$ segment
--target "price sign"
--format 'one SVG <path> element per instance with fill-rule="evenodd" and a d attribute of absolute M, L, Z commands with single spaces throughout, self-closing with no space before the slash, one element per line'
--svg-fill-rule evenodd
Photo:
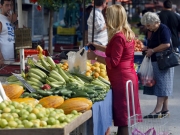
<path fill-rule="evenodd" d="M 19 81 L 23 83 L 23 84 L 31 93 L 37 91 L 27 83 L 22 76 L 18 74 L 12 73 Z"/>
<path fill-rule="evenodd" d="M 15 49 L 21 49 L 28 48 L 32 48 L 32 44 L 31 33 L 31 29 L 27 28 L 19 28 L 15 29 Z"/>

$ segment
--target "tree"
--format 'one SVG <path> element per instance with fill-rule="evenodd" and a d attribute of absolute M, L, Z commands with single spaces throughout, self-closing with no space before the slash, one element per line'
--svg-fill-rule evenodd
<path fill-rule="evenodd" d="M 40 10 L 41 10 L 41 6 L 43 6 L 49 9 L 50 16 L 49 29 L 49 43 L 48 50 L 52 56 L 53 53 L 52 48 L 52 44 L 53 28 L 53 17 L 54 11 L 58 11 L 60 7 L 62 7 L 65 3 L 67 7 L 67 9 L 72 9 L 74 8 L 76 3 L 79 2 L 83 3 L 81 2 L 84 0 L 30 0 L 30 2 L 35 4 L 36 3 L 38 4 L 37 9 Z M 85 0 L 86 2 L 87 3 L 91 1 L 92 0 Z"/>
<path fill-rule="evenodd" d="M 35 4 L 37 1 L 38 7 L 37 5 L 37 10 L 41 10 L 41 6 L 43 6 L 49 9 L 50 16 L 49 29 L 49 33 L 48 31 L 49 35 L 49 43 L 48 50 L 52 56 L 53 52 L 52 49 L 52 45 L 53 29 L 53 17 L 54 11 L 56 11 L 61 7 L 63 6 L 64 2 L 64 0 L 30 0 L 30 2 Z"/>

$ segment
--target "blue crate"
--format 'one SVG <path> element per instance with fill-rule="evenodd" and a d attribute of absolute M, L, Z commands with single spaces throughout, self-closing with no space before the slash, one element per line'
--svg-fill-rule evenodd
<path fill-rule="evenodd" d="M 134 58 L 134 63 L 141 64 L 143 60 L 144 56 L 142 55 L 135 55 Z"/>

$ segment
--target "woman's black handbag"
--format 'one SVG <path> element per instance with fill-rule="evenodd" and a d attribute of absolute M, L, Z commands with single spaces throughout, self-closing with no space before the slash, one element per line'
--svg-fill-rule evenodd
<path fill-rule="evenodd" d="M 180 54 L 174 50 L 171 39 L 170 41 L 170 48 L 161 52 L 157 53 L 156 55 L 158 66 L 160 70 L 163 70 L 173 67 L 180 65 Z"/>

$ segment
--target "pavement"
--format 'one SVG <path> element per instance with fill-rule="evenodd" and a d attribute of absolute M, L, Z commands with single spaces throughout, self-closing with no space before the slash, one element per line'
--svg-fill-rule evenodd
<path fill-rule="evenodd" d="M 167 118 L 166 119 L 167 124 L 165 125 L 167 130 L 169 130 L 169 133 L 171 133 L 171 135 L 180 135 L 180 66 L 176 66 L 178 67 L 175 67 L 174 80 L 173 92 L 173 96 L 169 97 L 169 106 L 170 116 Z M 155 96 L 144 95 L 142 90 L 139 90 L 140 99 L 140 103 L 143 116 L 144 115 L 146 115 L 153 111 L 155 107 L 156 103 L 156 101 L 157 97 Z M 115 135 L 117 131 L 117 127 L 113 127 L 113 126 L 109 129 L 111 129 L 111 135 Z"/>

